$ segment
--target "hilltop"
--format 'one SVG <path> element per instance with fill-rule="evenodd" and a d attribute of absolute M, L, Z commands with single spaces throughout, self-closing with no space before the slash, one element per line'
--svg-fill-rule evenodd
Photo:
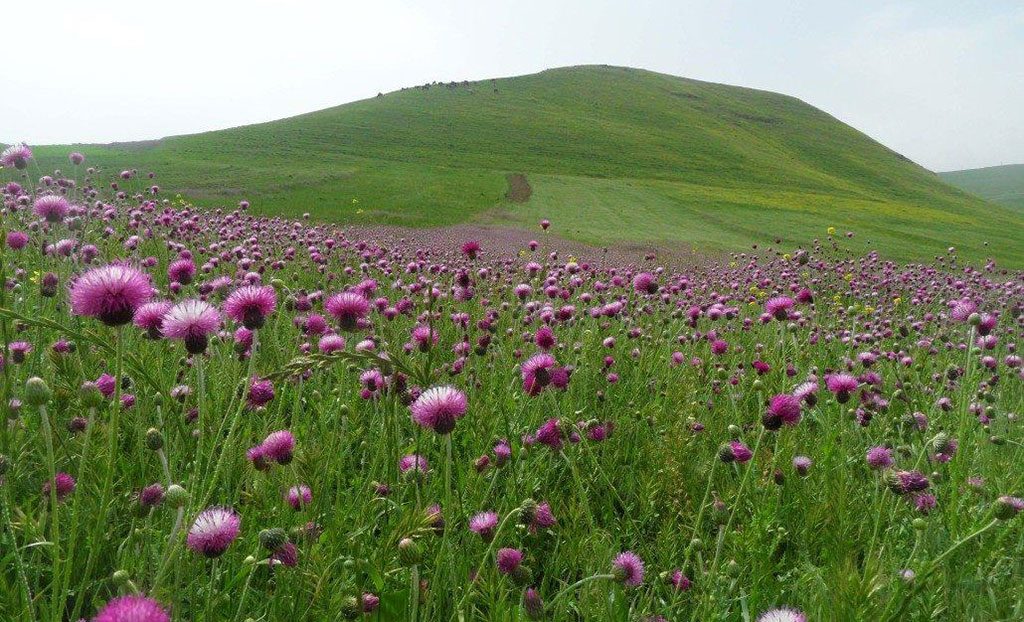
<path fill-rule="evenodd" d="M 994 202 L 1024 210 L 1024 164 L 1014 164 L 939 173 L 945 181 L 966 191 Z"/>
<path fill-rule="evenodd" d="M 955 244 L 964 256 L 977 260 L 991 255 L 1009 265 L 1024 266 L 1024 244 L 1012 232 L 1024 228 L 1024 215 L 981 200 L 944 183 L 934 174 L 816 108 L 786 95 L 618 67 L 586 66 L 555 69 L 518 77 L 415 87 L 279 121 L 138 143 L 38 147 L 42 167 L 67 167 L 66 153 L 76 148 L 111 175 L 124 167 L 156 172 L 160 186 L 204 206 L 226 206 L 246 197 L 257 212 L 295 217 L 304 214 L 341 223 L 426 226 L 468 223 L 535 227 L 538 219 L 549 218 L 559 234 L 592 244 L 639 242 L 714 251 L 742 250 L 778 239 L 793 245 L 823 234 L 828 226 L 857 232 L 849 243 L 855 252 L 875 248 L 898 260 L 925 260 Z"/>

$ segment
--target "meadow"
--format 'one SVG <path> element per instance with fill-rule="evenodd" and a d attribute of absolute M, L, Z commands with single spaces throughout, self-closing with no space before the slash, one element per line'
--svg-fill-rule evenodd
<path fill-rule="evenodd" d="M 306 213 L 319 220 L 348 225 L 448 226 L 467 223 L 534 227 L 541 217 L 560 221 L 560 236 L 601 246 L 628 240 L 716 253 L 743 251 L 780 239 L 790 246 L 806 244 L 830 226 L 857 232 L 845 247 L 862 255 L 875 249 L 894 260 L 922 262 L 943 254 L 953 237 L 962 258 L 979 263 L 992 258 L 1009 267 L 1024 269 L 1024 213 L 982 200 L 943 182 L 939 177 L 814 106 L 782 94 L 694 80 L 625 67 L 579 66 L 502 79 L 427 84 L 273 122 L 133 143 L 45 146 L 34 150 L 43 170 L 64 167 L 69 151 L 87 151 L 91 165 L 112 175 L 128 166 L 159 173 L 159 182 L 198 206 L 214 208 L 254 197 L 253 214 L 299 218 Z M 508 201 L 508 174 L 524 174 L 534 192 L 524 204 Z"/>
<path fill-rule="evenodd" d="M 930 263 L 897 263 L 854 246 L 860 232 L 827 226 L 801 242 L 709 259 L 686 269 L 664 266 L 655 252 L 634 261 L 566 255 L 557 242 L 562 222 L 538 210 L 529 243 L 492 246 L 431 229 L 415 242 L 383 226 L 352 231 L 319 221 L 257 215 L 241 196 L 228 207 L 201 209 L 158 185 L 147 170 L 95 171 L 86 152 L 45 169 L 28 149 L 15 146 L 0 157 L 4 210 L 0 250 L 3 426 L 0 431 L 0 620 L 128 622 L 282 620 L 735 620 L 769 622 L 853 620 L 1018 620 L 1024 618 L 1024 499 L 1024 369 L 1018 347 L 1024 322 L 1024 275 L 994 262 L 966 263 L 952 247 Z"/>

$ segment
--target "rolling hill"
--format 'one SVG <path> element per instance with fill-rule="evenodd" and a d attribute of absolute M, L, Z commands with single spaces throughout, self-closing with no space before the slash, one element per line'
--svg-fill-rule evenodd
<path fill-rule="evenodd" d="M 465 222 L 535 227 L 540 218 L 551 219 L 558 234 L 592 244 L 638 242 L 715 251 L 740 250 L 781 237 L 787 244 L 805 244 L 831 226 L 857 232 L 848 244 L 860 252 L 874 247 L 896 260 L 925 260 L 954 244 L 971 260 L 991 256 L 1008 265 L 1024 267 L 1024 243 L 1012 231 L 1024 228 L 1024 215 L 984 201 L 943 183 L 937 176 L 818 109 L 790 96 L 618 67 L 583 65 L 512 78 L 421 86 L 274 122 L 137 143 L 49 146 L 35 149 L 42 169 L 67 166 L 66 154 L 75 148 L 110 175 L 128 167 L 157 172 L 157 182 L 168 192 L 181 194 L 200 205 L 223 206 L 248 198 L 257 212 L 295 216 L 304 213 L 342 223 L 430 226 Z"/>
<path fill-rule="evenodd" d="M 946 172 L 940 173 L 940 177 L 949 183 L 971 193 L 997 203 L 1024 210 L 1024 164 L 1016 164 Z"/>

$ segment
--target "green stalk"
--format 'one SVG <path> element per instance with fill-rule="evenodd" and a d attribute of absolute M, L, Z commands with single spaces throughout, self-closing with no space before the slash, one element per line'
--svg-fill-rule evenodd
<path fill-rule="evenodd" d="M 49 489 L 51 520 L 51 529 L 50 538 L 52 542 L 51 579 L 52 585 L 56 586 L 60 579 L 60 537 L 59 504 L 56 487 L 56 463 L 53 442 L 52 431 L 46 406 L 42 403 L 39 407 L 42 429 L 47 452 L 47 466 L 50 484 Z M 64 607 L 57 605 L 62 593 L 60 590 L 53 589 L 51 593 L 51 616 L 55 622 L 59 622 Z"/>

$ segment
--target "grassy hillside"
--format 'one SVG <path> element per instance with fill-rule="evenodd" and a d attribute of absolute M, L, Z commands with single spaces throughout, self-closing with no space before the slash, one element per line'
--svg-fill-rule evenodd
<path fill-rule="evenodd" d="M 994 202 L 1017 208 L 1024 209 L 1024 164 L 1015 164 L 940 173 L 940 177 L 949 183 L 966 191 Z"/>
<path fill-rule="evenodd" d="M 126 166 L 157 171 L 160 186 L 206 205 L 225 205 L 247 197 L 259 212 L 296 216 L 305 212 L 333 221 L 428 226 L 470 221 L 532 226 L 541 218 L 550 218 L 559 234 L 594 243 L 633 241 L 691 245 L 708 250 L 740 250 L 778 237 L 793 243 L 824 234 L 826 227 L 855 230 L 854 250 L 877 248 L 895 259 L 925 259 L 953 244 L 974 260 L 990 255 L 1012 265 L 1024 266 L 1024 244 L 1010 231 L 1024 227 L 1024 216 L 991 205 L 940 182 L 936 176 L 825 113 L 789 96 L 623 68 L 587 66 L 551 70 L 519 77 L 405 90 L 275 122 L 135 144 L 77 147 L 111 174 Z M 533 191 L 527 203 L 507 201 L 508 173 L 524 173 Z M 64 165 L 69 145 L 38 148 L 43 167 Z"/>

